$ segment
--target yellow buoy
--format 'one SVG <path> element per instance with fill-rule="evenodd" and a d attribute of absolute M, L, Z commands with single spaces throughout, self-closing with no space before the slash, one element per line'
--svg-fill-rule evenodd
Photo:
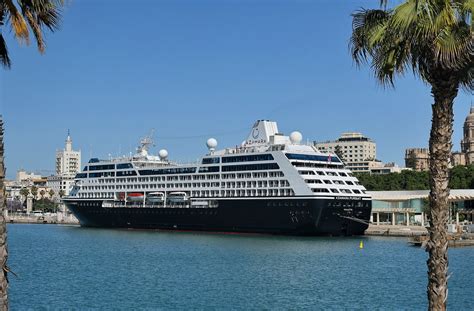
<path fill-rule="evenodd" d="M 363 241 L 361 239 L 359 246 L 360 249 L 363 249 L 364 247 Z"/>

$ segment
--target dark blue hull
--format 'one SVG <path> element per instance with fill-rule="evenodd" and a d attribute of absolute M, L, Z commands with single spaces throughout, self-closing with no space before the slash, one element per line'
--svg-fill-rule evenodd
<path fill-rule="evenodd" d="M 271 198 L 264 199 L 216 199 L 217 207 L 150 207 L 102 207 L 102 200 L 65 200 L 66 205 L 79 220 L 82 226 L 95 227 L 180 230 L 259 233 L 294 235 L 362 235 L 367 228 L 371 213 L 371 200 L 344 200 L 303 198 L 299 199 Z"/>

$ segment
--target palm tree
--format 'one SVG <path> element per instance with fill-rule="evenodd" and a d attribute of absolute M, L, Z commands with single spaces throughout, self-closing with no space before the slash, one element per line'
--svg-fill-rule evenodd
<path fill-rule="evenodd" d="M 4 215 L 6 204 L 5 189 L 4 185 L 5 173 L 4 159 L 3 128 L 3 120 L 0 116 L 0 269 L 1 267 L 0 276 L 0 310 L 8 310 L 8 291 L 7 293 L 8 281 L 7 276 L 8 270 L 7 263 L 8 255 L 7 240 L 6 227 L 6 223 Z"/>
<path fill-rule="evenodd" d="M 30 190 L 28 188 L 24 187 L 25 188 L 20 189 L 20 194 L 25 198 L 25 202 L 26 201 L 29 194 L 30 194 Z"/>
<path fill-rule="evenodd" d="M 30 31 L 32 31 L 36 41 L 39 52 L 43 54 L 45 50 L 45 43 L 43 35 L 44 27 L 48 28 L 52 32 L 58 29 L 61 15 L 61 8 L 64 4 L 64 0 L 17 0 L 15 5 L 14 0 L 0 0 L 0 62 L 5 68 L 10 68 L 11 62 L 8 51 L 7 46 L 2 33 L 8 24 L 11 28 L 15 37 L 19 42 L 29 44 L 29 37 Z"/>
<path fill-rule="evenodd" d="M 33 196 L 33 200 L 36 200 L 38 193 L 38 188 L 36 186 L 32 186 L 30 190 L 30 191 Z"/>
<path fill-rule="evenodd" d="M 44 194 L 45 196 L 46 192 L 44 189 L 40 190 L 39 194 L 40 193 L 41 200 L 45 199 L 44 198 Z"/>
<path fill-rule="evenodd" d="M 370 63 L 379 82 L 384 85 L 393 86 L 395 75 L 402 75 L 408 70 L 412 70 L 415 75 L 431 86 L 431 92 L 434 99 L 432 106 L 432 123 L 429 142 L 430 158 L 430 216 L 429 241 L 427 247 L 429 253 L 428 266 L 428 291 L 429 308 L 435 310 L 445 310 L 447 295 L 448 246 L 446 225 L 448 220 L 449 174 L 448 168 L 450 155 L 453 120 L 453 102 L 458 93 L 459 88 L 463 88 L 470 92 L 474 90 L 474 8 L 473 0 L 406 0 L 401 4 L 391 9 L 386 8 L 388 0 L 382 0 L 380 9 L 361 9 L 353 14 L 353 30 L 350 42 L 352 56 L 357 64 Z"/>

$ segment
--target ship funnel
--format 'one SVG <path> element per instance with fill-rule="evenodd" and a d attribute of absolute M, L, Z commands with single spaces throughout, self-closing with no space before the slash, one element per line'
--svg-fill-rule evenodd
<path fill-rule="evenodd" d="M 253 126 L 251 131 L 246 141 L 245 142 L 245 146 L 249 147 L 252 146 L 264 145 L 270 143 L 270 138 L 278 134 L 278 130 L 277 123 L 273 121 L 263 120 L 258 120 Z"/>

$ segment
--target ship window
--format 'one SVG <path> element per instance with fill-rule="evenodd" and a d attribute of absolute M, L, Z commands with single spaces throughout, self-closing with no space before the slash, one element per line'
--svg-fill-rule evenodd
<path fill-rule="evenodd" d="M 314 175 L 316 174 L 312 171 L 299 171 L 298 170 L 299 174 L 304 175 Z"/>
<path fill-rule="evenodd" d="M 133 168 L 133 165 L 130 163 L 119 163 L 121 164 L 117 164 L 117 169 L 122 169 Z"/>
<path fill-rule="evenodd" d="M 223 157 L 222 159 L 222 163 L 242 162 L 257 161 L 263 161 L 274 160 L 273 156 L 270 154 L 261 154 L 257 155 L 251 155 L 239 156 Z"/>
<path fill-rule="evenodd" d="M 290 153 L 286 153 L 286 157 L 289 159 L 300 160 L 313 161 L 330 162 L 328 163 L 335 162 L 337 163 L 341 161 L 337 158 L 337 157 L 329 155 L 328 156 L 318 155 L 297 154 Z"/>
<path fill-rule="evenodd" d="M 83 169 L 83 171 L 87 171 L 88 170 L 88 166 L 85 166 Z"/>
<path fill-rule="evenodd" d="M 115 169 L 115 165 L 113 164 L 109 164 L 107 165 L 90 165 L 89 168 L 90 171 L 105 170 L 111 170 Z"/>
<path fill-rule="evenodd" d="M 188 174 L 197 172 L 195 167 L 178 167 L 176 168 L 157 169 L 139 170 L 140 175 L 153 175 L 172 174 Z"/>
<path fill-rule="evenodd" d="M 135 176 L 137 175 L 136 171 L 118 171 L 116 175 L 117 177 L 122 176 Z"/>
<path fill-rule="evenodd" d="M 279 165 L 276 163 L 270 163 L 266 164 L 257 164 L 239 165 L 235 165 L 223 166 L 221 170 L 225 172 L 230 171 L 245 171 L 262 170 L 279 169 Z"/>
<path fill-rule="evenodd" d="M 200 167 L 199 169 L 199 173 L 212 172 L 218 172 L 220 171 L 220 167 L 218 166 L 210 166 L 208 167 Z"/>
<path fill-rule="evenodd" d="M 218 163 L 220 162 L 220 158 L 218 157 L 214 157 L 212 158 L 205 158 L 202 160 L 202 164 L 213 164 Z"/>
<path fill-rule="evenodd" d="M 341 192 L 351 194 L 352 193 L 351 190 L 347 189 L 341 189 Z"/>
<path fill-rule="evenodd" d="M 322 181 L 326 184 L 331 184 L 333 183 L 329 180 L 324 180 Z"/>
<path fill-rule="evenodd" d="M 319 175 L 324 175 L 326 174 L 322 171 L 317 171 L 316 173 Z"/>
<path fill-rule="evenodd" d="M 76 174 L 75 178 L 87 178 L 87 173 L 79 173 L 77 174 Z"/>
<path fill-rule="evenodd" d="M 346 173 L 340 172 L 339 175 L 343 177 L 346 177 L 347 176 Z"/>
<path fill-rule="evenodd" d="M 360 194 L 361 192 L 359 190 L 355 189 L 352 191 L 357 194 Z"/>
<path fill-rule="evenodd" d="M 331 192 L 335 193 L 339 193 L 338 189 L 331 189 L 330 188 Z"/>
<path fill-rule="evenodd" d="M 349 181 L 347 181 L 345 182 L 349 185 L 353 185 L 353 182 Z"/>
<path fill-rule="evenodd" d="M 324 188 L 320 189 L 322 188 L 315 188 L 311 190 L 316 193 L 329 193 L 329 190 Z"/>

